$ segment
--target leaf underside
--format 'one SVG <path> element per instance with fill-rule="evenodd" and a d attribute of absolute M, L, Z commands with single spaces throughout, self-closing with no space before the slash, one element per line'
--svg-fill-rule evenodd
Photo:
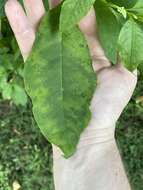
<path fill-rule="evenodd" d="M 91 116 L 89 106 L 96 84 L 96 77 L 93 71 L 88 50 L 83 36 L 77 27 L 74 27 L 65 33 L 62 34 L 58 32 L 59 22 L 59 9 L 54 9 L 46 14 L 41 23 L 35 44 L 32 52 L 25 65 L 25 86 L 28 93 L 31 98 L 33 105 L 33 111 L 35 119 L 45 137 L 52 143 L 61 148 L 66 158 L 72 155 L 75 151 L 81 133 L 88 124 Z"/>

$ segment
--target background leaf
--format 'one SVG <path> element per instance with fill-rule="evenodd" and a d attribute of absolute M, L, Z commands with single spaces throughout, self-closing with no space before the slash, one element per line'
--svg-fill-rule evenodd
<path fill-rule="evenodd" d="M 4 17 L 4 5 L 6 1 L 7 0 L 0 0 L 0 18 L 3 17 Z"/>
<path fill-rule="evenodd" d="M 22 57 L 14 36 L 7 19 L 6 20 L 5 14 L 4 16 L 1 20 L 0 33 L 0 100 L 5 100 L 10 103 L 10 102 L 15 104 L 17 105 L 21 105 L 26 106 L 28 98 L 24 88 L 23 79 L 23 66 L 24 66 Z M 17 86 L 16 88 L 14 87 Z"/>
<path fill-rule="evenodd" d="M 130 9 L 129 10 L 129 11 L 134 12 L 137 16 L 142 17 L 142 21 L 143 19 L 143 0 L 138 0 L 134 6 Z"/>
<path fill-rule="evenodd" d="M 105 52 L 106 55 L 113 64 L 115 64 L 117 59 L 117 42 L 121 27 L 120 19 L 120 15 L 117 13 L 115 14 L 111 8 L 109 8 L 107 4 L 101 1 L 96 1 L 95 3 L 96 19 L 97 17 L 98 31 L 100 40 L 103 48 L 104 48 Z"/>
<path fill-rule="evenodd" d="M 60 147 L 63 151 L 66 157 L 71 156 L 75 151 L 81 133 L 88 124 L 90 117 L 89 105 L 96 85 L 96 77 L 93 71 L 87 45 L 83 36 L 77 27 L 74 27 L 65 33 L 59 33 L 59 9 L 51 10 L 44 18 L 41 24 L 34 48 L 25 66 L 25 85 L 28 93 L 32 99 L 34 116 L 42 132 L 49 141 Z"/>
<path fill-rule="evenodd" d="M 138 65 L 143 62 L 143 32 L 139 24 L 134 21 L 133 19 L 129 19 L 125 24 L 123 27 L 119 36 L 118 45 L 119 54 L 121 58 L 122 62 L 125 66 L 128 69 L 132 71 L 137 68 Z"/>
<path fill-rule="evenodd" d="M 63 32 L 64 31 L 68 29 L 74 25 L 76 25 L 88 12 L 96 0 L 73 0 L 75 1 L 71 0 L 65 0 L 62 6 L 62 8 L 60 18 L 60 28 Z"/>
<path fill-rule="evenodd" d="M 49 10 L 49 0 L 43 0 L 44 5 L 46 10 Z"/>
<path fill-rule="evenodd" d="M 12 91 L 12 95 L 11 96 L 16 105 L 21 105 L 25 106 L 27 103 L 28 99 L 24 89 L 20 86 L 16 84 L 14 85 L 13 86 Z"/>
<path fill-rule="evenodd" d="M 133 7 L 138 0 L 108 0 L 106 1 L 111 2 L 117 5 L 122 7 L 129 8 Z"/>
<path fill-rule="evenodd" d="M 4 84 L 4 80 L 3 83 L 3 87 L 2 85 L 3 88 L 2 95 L 4 99 L 9 100 L 11 99 L 12 90 L 12 86 L 8 83 L 7 84 L 6 80 Z"/>

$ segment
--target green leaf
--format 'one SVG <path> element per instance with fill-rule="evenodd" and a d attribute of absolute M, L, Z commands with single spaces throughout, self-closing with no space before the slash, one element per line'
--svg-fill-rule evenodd
<path fill-rule="evenodd" d="M 7 0 L 0 0 L 0 18 L 3 17 L 4 17 L 4 5 L 6 1 Z"/>
<path fill-rule="evenodd" d="M 96 84 L 96 77 L 92 68 L 88 49 L 84 37 L 79 30 L 78 27 L 74 27 L 65 33 L 61 33 L 58 31 L 59 27 L 59 9 L 54 9 L 56 10 L 49 11 L 43 19 L 41 24 L 33 50 L 26 63 L 24 72 L 25 78 L 25 87 L 32 100 L 33 106 L 33 112 L 36 120 L 42 132 L 51 143 L 55 144 L 61 148 L 65 155 L 65 157 L 71 156 L 75 151 L 81 133 L 88 124 L 91 114 L 89 110 L 89 106 Z"/>
<path fill-rule="evenodd" d="M 14 54 L 7 54 L 9 53 L 0 55 L 0 65 L 1 65 L 7 70 L 13 70 L 13 62 L 14 64 L 13 60 L 14 62 L 13 55 Z"/>
<path fill-rule="evenodd" d="M 143 32 L 139 24 L 134 21 L 133 19 L 129 19 L 125 24 L 122 29 L 119 36 L 118 44 L 118 48 L 119 54 L 123 64 L 125 65 L 125 67 L 132 71 L 137 68 L 138 65 L 143 62 Z"/>
<path fill-rule="evenodd" d="M 99 36 L 101 43 L 102 47 L 104 48 L 105 52 L 106 55 L 113 64 L 115 64 L 117 59 L 117 42 L 121 27 L 120 16 L 121 15 L 117 13 L 115 14 L 113 10 L 107 6 L 107 4 L 101 1 L 96 1 L 95 6 L 96 15 L 98 27 Z"/>
<path fill-rule="evenodd" d="M 143 80 L 143 62 L 139 64 L 138 67 L 139 74 L 139 78 Z M 142 30 L 143 33 L 143 25 L 141 21 L 140 23 L 139 23 Z"/>
<path fill-rule="evenodd" d="M 121 7 L 130 8 L 134 6 L 137 1 L 138 0 L 107 0 L 108 2 L 112 2 L 112 3 L 117 5 Z"/>
<path fill-rule="evenodd" d="M 3 99 L 8 100 L 12 99 L 11 98 L 12 90 L 12 88 L 11 84 L 7 82 L 5 76 L 0 82 L 0 90 L 2 93 L 2 95 Z"/>
<path fill-rule="evenodd" d="M 25 90 L 20 86 L 19 86 L 16 84 L 13 85 L 12 93 L 11 97 L 13 101 L 16 105 L 21 105 L 25 106 L 26 105 L 28 100 L 27 97 Z"/>
<path fill-rule="evenodd" d="M 140 79 L 143 80 L 143 63 L 141 63 L 138 67 L 139 74 L 138 74 Z"/>
<path fill-rule="evenodd" d="M 3 99 L 8 100 L 12 99 L 11 98 L 11 96 L 12 90 L 10 85 L 7 85 L 5 89 L 2 91 L 2 95 Z"/>
<path fill-rule="evenodd" d="M 143 0 L 138 0 L 136 4 L 130 9 L 128 10 L 131 11 L 135 13 L 137 17 L 139 16 L 140 18 L 141 16 L 143 21 Z"/>
<path fill-rule="evenodd" d="M 49 10 L 49 1 L 47 0 L 43 0 L 43 4 L 44 4 L 46 10 Z"/>
<path fill-rule="evenodd" d="M 96 0 L 73 0 L 75 1 L 71 0 L 65 0 L 62 6 L 62 8 L 60 18 L 60 30 L 63 31 L 64 31 L 70 28 L 78 23 L 88 12 Z"/>
<path fill-rule="evenodd" d="M 0 81 L 1 83 L 1 79 L 5 76 L 7 75 L 6 70 L 1 64 L 0 66 Z"/>
<path fill-rule="evenodd" d="M 1 74 L 0 83 L 0 87 L 1 91 L 4 89 L 7 84 L 7 75 L 2 76 Z"/>

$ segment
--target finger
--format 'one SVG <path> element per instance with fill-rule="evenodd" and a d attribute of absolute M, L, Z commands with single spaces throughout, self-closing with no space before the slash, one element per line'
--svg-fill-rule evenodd
<path fill-rule="evenodd" d="M 28 20 L 28 19 L 25 14 L 24 11 L 21 6 L 18 2 L 17 0 L 8 0 L 5 6 L 5 10 L 6 14 L 11 26 L 16 38 L 21 51 L 22 55 L 25 61 L 28 56 L 32 48 L 33 43 L 35 39 L 35 33 L 31 26 L 31 25 Z"/>
<path fill-rule="evenodd" d="M 24 0 L 24 5 L 26 12 L 27 16 L 33 27 L 35 30 L 37 27 L 37 26 L 39 23 L 41 19 L 44 15 L 45 14 L 45 10 L 42 0 Z"/>
<path fill-rule="evenodd" d="M 86 16 L 80 21 L 79 25 L 80 29 L 83 33 L 84 34 L 88 44 L 90 51 L 90 52 L 93 62 L 94 69 L 97 71 L 105 67 L 111 66 L 109 61 L 105 55 L 104 51 L 99 41 L 97 33 L 97 28 L 96 17 L 95 12 L 93 7 Z"/>
<path fill-rule="evenodd" d="M 63 0 L 49 0 L 49 5 L 50 9 L 54 8 L 55 7 L 59 4 L 61 4 L 59 3 Z"/>

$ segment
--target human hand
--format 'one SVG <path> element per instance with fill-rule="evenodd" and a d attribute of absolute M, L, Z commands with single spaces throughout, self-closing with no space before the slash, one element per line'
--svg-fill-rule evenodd
<path fill-rule="evenodd" d="M 71 158 L 67 159 L 63 158 L 61 151 L 57 147 L 53 145 L 54 174 L 55 190 L 74 190 L 78 189 L 83 190 L 111 190 L 109 189 L 118 190 L 131 190 L 127 177 L 125 173 L 118 149 L 116 145 L 115 138 L 115 128 L 116 122 L 120 116 L 123 110 L 129 101 L 131 97 L 137 82 L 137 75 L 136 71 L 133 73 L 130 72 L 119 63 L 115 66 L 111 66 L 110 62 L 105 55 L 103 50 L 99 42 L 97 35 L 96 17 L 93 8 L 88 14 L 79 24 L 80 29 L 84 34 L 87 40 L 91 55 L 92 59 L 93 67 L 96 73 L 97 77 L 97 87 L 94 94 L 91 104 L 90 109 L 92 113 L 92 117 L 90 121 L 88 126 L 81 135 L 81 137 L 75 154 Z"/>
<path fill-rule="evenodd" d="M 96 18 L 94 10 L 92 9 L 85 18 L 83 18 L 79 24 L 80 29 L 84 34 L 89 46 L 93 63 L 93 67 L 97 75 L 98 85 L 91 104 L 91 110 L 93 117 L 91 123 L 93 123 L 98 120 L 99 125 L 102 126 L 105 124 L 109 126 L 114 126 L 122 111 L 128 102 L 132 94 L 136 84 L 137 79 L 136 75 L 132 73 L 125 69 L 122 65 L 118 63 L 117 66 L 111 66 L 110 61 L 106 57 L 97 37 L 97 33 Z M 35 38 L 36 30 L 41 19 L 45 13 L 44 7 L 42 1 L 43 0 L 24 0 L 24 4 L 26 12 L 26 14 L 21 6 L 17 0 L 8 0 L 5 6 L 6 13 L 11 26 L 13 30 L 23 56 L 24 60 L 26 60 L 32 48 Z M 58 4 L 61 0 L 51 0 L 50 6 L 52 7 Z"/>
<path fill-rule="evenodd" d="M 92 100 L 90 108 L 92 113 L 92 118 L 89 124 L 89 127 L 85 131 L 83 135 L 82 133 L 81 140 L 85 140 L 85 144 L 87 144 L 86 139 L 88 139 L 88 142 L 91 143 L 99 141 L 103 142 L 109 139 L 113 139 L 115 131 L 115 125 L 123 110 L 129 101 L 132 95 L 136 85 L 137 81 L 137 72 L 135 71 L 132 73 L 129 71 L 118 61 L 117 65 L 112 66 L 110 62 L 105 55 L 105 54 L 98 39 L 96 17 L 94 9 L 92 9 L 85 18 L 83 18 L 79 24 L 80 29 L 84 34 L 89 46 L 93 64 L 93 67 L 97 75 L 97 87 L 94 95 Z M 83 143 L 80 144 L 83 146 Z"/>
<path fill-rule="evenodd" d="M 88 127 L 85 130 L 81 136 L 80 141 L 78 145 L 78 149 L 73 158 L 70 158 L 66 166 L 69 167 L 70 161 L 81 160 L 85 154 L 85 152 L 90 150 L 91 145 L 96 146 L 96 144 L 103 144 L 103 143 L 114 139 L 115 124 L 124 108 L 127 104 L 130 99 L 137 82 L 137 76 L 126 69 L 119 63 L 115 66 L 111 66 L 110 62 L 106 57 L 97 37 L 96 17 L 93 9 L 88 14 L 79 24 L 80 29 L 84 34 L 89 46 L 93 63 L 93 67 L 97 75 L 97 79 L 98 83 L 97 88 L 93 97 L 90 108 L 92 113 L 92 117 Z M 5 8 L 8 19 L 12 28 L 14 32 L 22 54 L 25 61 L 26 60 L 32 48 L 35 38 L 35 34 L 39 23 L 45 12 L 42 0 L 24 0 L 24 4 L 26 11 L 27 17 L 23 9 L 17 1 L 18 0 L 9 0 L 6 4 Z M 55 168 L 57 169 L 55 177 L 56 184 L 60 184 L 57 180 L 58 178 L 61 182 L 60 174 L 61 170 L 64 166 L 66 161 L 62 156 L 60 150 L 54 146 L 53 148 Z M 82 157 L 80 148 L 86 147 Z M 53 5 L 59 2 L 55 0 Z"/>
<path fill-rule="evenodd" d="M 115 66 L 111 66 L 110 61 L 106 57 L 97 37 L 97 33 L 96 18 L 94 10 L 92 9 L 85 18 L 83 18 L 79 24 L 80 29 L 84 34 L 89 46 L 93 63 L 93 67 L 97 75 L 97 81 L 98 83 L 97 88 L 92 100 L 90 108 L 92 113 L 92 118 L 87 128 L 81 136 L 81 140 L 78 146 L 82 146 L 84 141 L 85 145 L 96 142 L 99 138 L 101 142 L 114 137 L 115 124 L 119 117 L 122 111 L 128 102 L 131 96 L 136 85 L 137 76 L 126 69 L 119 63 Z M 23 56 L 24 60 L 26 60 L 32 48 L 35 38 L 35 34 L 39 23 L 45 12 L 42 0 L 24 0 L 24 4 L 26 12 L 26 14 L 21 6 L 17 0 L 9 0 L 6 4 L 5 8 L 8 19 L 13 30 Z M 52 0 L 50 6 L 54 6 L 58 4 L 60 0 Z M 87 141 L 84 139 L 88 139 Z"/>

